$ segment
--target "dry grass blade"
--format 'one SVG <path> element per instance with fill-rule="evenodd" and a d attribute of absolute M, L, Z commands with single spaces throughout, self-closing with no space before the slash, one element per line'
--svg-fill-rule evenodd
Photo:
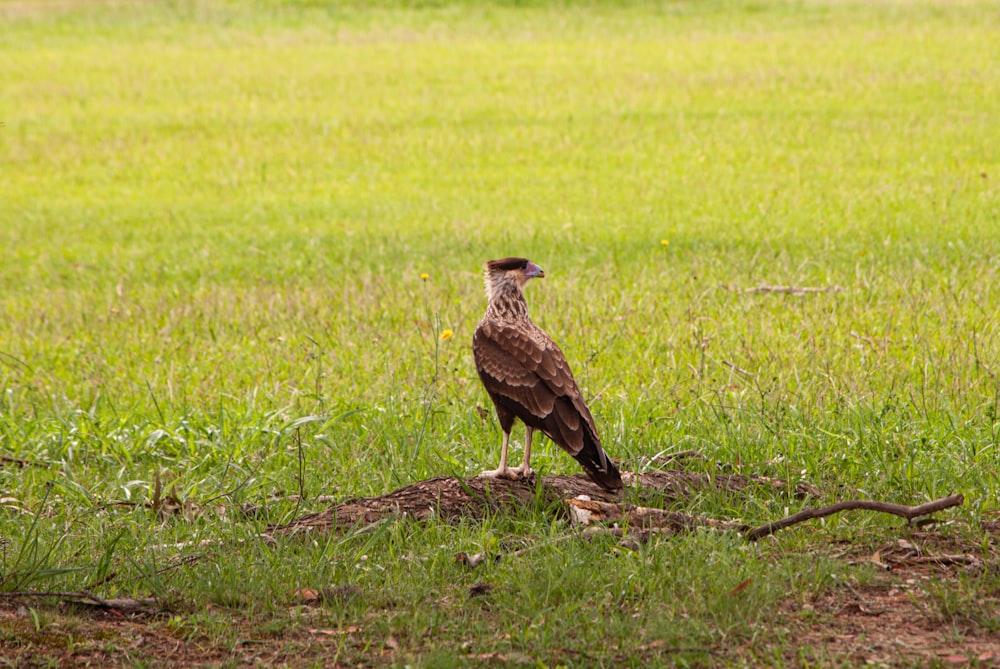
<path fill-rule="evenodd" d="M 801 295 L 818 293 L 839 292 L 844 288 L 835 285 L 822 287 L 794 286 L 784 285 L 761 285 L 756 287 L 745 289 L 743 293 L 771 293 L 795 295 Z"/>

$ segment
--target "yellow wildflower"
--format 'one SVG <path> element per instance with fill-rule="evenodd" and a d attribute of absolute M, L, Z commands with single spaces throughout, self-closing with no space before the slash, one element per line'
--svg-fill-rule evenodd
<path fill-rule="evenodd" d="M 421 273 L 420 277 L 422 281 L 427 281 L 429 278 L 429 274 L 427 273 Z"/>
<path fill-rule="evenodd" d="M 669 240 L 665 239 L 662 239 L 660 243 L 664 247 L 669 245 Z"/>
<path fill-rule="evenodd" d="M 439 337 L 440 341 L 444 341 L 452 337 L 454 333 L 451 329 L 446 329 L 441 332 Z"/>

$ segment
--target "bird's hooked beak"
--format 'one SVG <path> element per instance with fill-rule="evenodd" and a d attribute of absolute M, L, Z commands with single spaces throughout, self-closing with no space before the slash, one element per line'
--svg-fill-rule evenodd
<path fill-rule="evenodd" d="M 544 278 L 545 276 L 544 270 L 539 266 L 529 261 L 525 267 L 524 272 L 525 279 L 538 278 Z"/>

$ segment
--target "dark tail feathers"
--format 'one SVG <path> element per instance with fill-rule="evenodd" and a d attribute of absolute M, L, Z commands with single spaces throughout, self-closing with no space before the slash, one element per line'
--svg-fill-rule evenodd
<path fill-rule="evenodd" d="M 583 467 L 588 476 L 600 486 L 611 492 L 617 492 L 623 488 L 621 473 L 599 445 L 586 438 L 584 447 L 574 456 Z"/>

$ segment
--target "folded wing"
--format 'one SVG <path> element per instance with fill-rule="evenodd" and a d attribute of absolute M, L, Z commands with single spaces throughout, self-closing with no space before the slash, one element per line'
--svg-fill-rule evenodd
<path fill-rule="evenodd" d="M 528 425 L 541 431 L 580 462 L 595 481 L 611 488 L 621 487 L 620 477 L 601 446 L 592 416 L 584 401 L 563 353 L 551 338 L 536 327 L 524 328 L 505 323 L 483 322 L 476 331 L 473 340 L 473 351 L 478 373 L 500 414 L 511 413 Z"/>

